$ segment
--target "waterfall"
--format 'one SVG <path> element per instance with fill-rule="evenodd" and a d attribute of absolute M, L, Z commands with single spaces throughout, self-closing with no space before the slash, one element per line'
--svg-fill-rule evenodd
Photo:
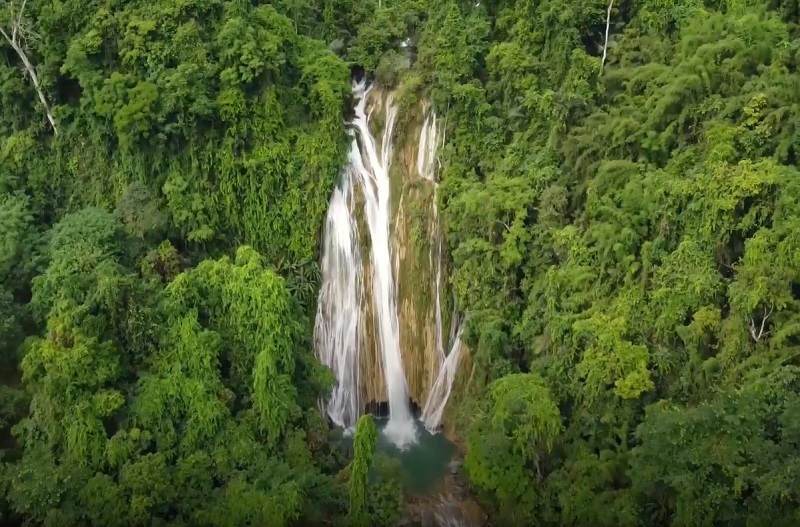
<path fill-rule="evenodd" d="M 392 154 L 394 126 L 397 112 L 391 94 L 384 104 L 384 124 L 380 148 L 369 129 L 373 108 L 366 114 L 368 89 L 363 81 L 354 85 L 354 93 L 357 103 L 351 125 L 354 135 L 345 172 L 344 185 L 357 184 L 361 191 L 364 215 L 370 237 L 370 257 L 372 273 L 372 305 L 377 334 L 376 340 L 385 380 L 390 416 L 384 432 L 400 449 L 415 441 L 416 429 L 409 407 L 407 382 L 404 373 L 400 347 L 396 292 L 394 281 L 390 237 L 390 189 L 389 170 Z M 340 413 L 339 395 L 349 409 L 352 402 L 357 409 L 359 388 L 357 376 L 359 348 L 356 341 L 358 337 L 339 335 L 335 338 L 326 337 L 325 329 L 329 325 L 343 332 L 360 333 L 360 323 L 349 318 L 358 319 L 361 307 L 357 297 L 349 288 L 350 284 L 333 286 L 327 282 L 346 281 L 350 274 L 359 272 L 336 267 L 339 260 L 323 258 L 323 287 L 317 321 L 318 343 L 318 355 L 321 361 L 333 369 L 339 384 L 328 403 L 328 413 L 336 423 L 338 418 L 346 426 L 351 426 L 355 419 Z M 336 242 L 327 239 L 331 231 L 338 234 L 341 230 L 352 234 L 356 232 L 354 212 L 352 205 L 346 214 L 337 210 L 332 221 L 338 223 L 334 228 L 326 229 L 325 251 Z M 349 248 L 349 254 L 340 260 L 355 268 L 360 268 L 361 263 L 356 244 Z M 326 301 L 331 309 L 323 314 L 322 299 L 329 290 L 332 294 Z M 341 365 L 348 365 L 354 370 L 347 374 L 337 369 Z M 335 192 L 330 208 L 339 207 L 334 201 L 337 197 Z M 354 285 L 358 288 L 357 280 L 351 280 Z M 329 211 L 329 218 L 335 214 Z"/>
<path fill-rule="evenodd" d="M 406 266 L 409 253 L 391 236 L 399 232 L 408 232 L 408 213 L 392 216 L 391 187 L 389 173 L 394 147 L 394 133 L 397 111 L 392 94 L 370 97 L 371 89 L 363 82 L 354 83 L 353 92 L 356 104 L 348 130 L 353 139 L 341 180 L 333 192 L 325 224 L 322 251 L 322 281 L 315 323 L 315 345 L 319 360 L 331 368 L 337 383 L 327 400 L 320 403 L 334 424 L 351 430 L 364 408 L 365 388 L 370 401 L 382 388 L 389 407 L 389 420 L 383 432 L 401 449 L 415 441 L 417 428 L 409 406 L 409 383 L 405 375 L 403 360 L 426 360 L 427 367 L 416 369 L 427 376 L 421 385 L 417 376 L 413 382 L 415 396 L 426 399 L 421 421 L 432 432 L 438 428 L 450 393 L 461 353 L 459 325 L 455 305 L 450 330 L 451 353 L 444 354 L 448 342 L 443 334 L 442 293 L 444 244 L 438 209 L 437 152 L 444 139 L 443 127 L 427 102 L 422 109 L 423 120 L 416 147 L 416 170 L 419 177 L 433 186 L 433 202 L 429 219 L 428 257 L 430 273 L 419 279 L 431 280 L 432 319 L 435 324 L 432 340 L 427 340 L 424 348 L 401 350 L 400 327 L 396 281 L 400 275 L 401 255 Z M 404 199 L 409 199 L 412 207 L 419 196 L 400 192 L 397 209 L 404 212 Z M 410 334 L 420 335 L 419 318 L 411 318 L 416 325 Z M 370 124 L 374 129 L 377 115 L 382 129 L 371 133 Z M 403 166 L 411 174 L 415 166 Z M 381 369 L 367 371 L 374 366 Z"/>
<path fill-rule="evenodd" d="M 420 176 L 430 181 L 434 186 L 433 209 L 433 221 L 434 227 L 431 232 L 429 260 L 432 266 L 435 252 L 436 268 L 434 282 L 435 308 L 435 336 L 438 372 L 437 377 L 432 382 L 421 418 L 424 425 L 430 432 L 436 432 L 440 427 L 444 410 L 448 401 L 461 357 L 461 331 L 457 315 L 457 308 L 455 302 L 451 321 L 450 338 L 451 348 L 449 354 L 445 357 L 443 336 L 441 302 L 441 275 L 443 240 L 438 214 L 438 185 L 435 172 L 436 152 L 440 145 L 438 141 L 439 131 L 436 114 L 431 115 L 427 103 L 422 110 L 425 116 L 420 134 L 417 157 L 417 169 Z"/>
<path fill-rule="evenodd" d="M 441 232 L 438 214 L 438 184 L 435 171 L 436 153 L 439 145 L 437 141 L 439 131 L 436 114 L 429 111 L 429 106 L 427 102 L 423 107 L 424 121 L 420 133 L 417 151 L 417 170 L 420 177 L 429 181 L 434 186 L 433 207 L 433 227 L 430 233 L 430 241 L 429 264 L 432 269 L 435 257 L 436 267 L 434 281 L 435 311 L 435 341 L 437 366 L 440 368 L 445 359 L 444 346 L 442 330 L 441 295 L 441 274 L 443 239 Z"/>

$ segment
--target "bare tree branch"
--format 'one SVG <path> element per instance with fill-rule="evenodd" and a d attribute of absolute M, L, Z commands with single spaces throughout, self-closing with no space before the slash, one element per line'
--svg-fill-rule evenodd
<path fill-rule="evenodd" d="M 601 63 L 600 74 L 602 74 L 603 68 L 607 57 L 608 41 L 609 37 L 610 21 L 611 12 L 613 7 L 613 0 L 610 1 L 607 12 L 607 17 L 605 35 L 605 42 L 603 48 L 603 54 Z"/>
<path fill-rule="evenodd" d="M 767 313 L 766 308 L 763 309 L 764 315 L 761 322 L 759 331 L 757 331 L 755 326 L 755 322 L 751 317 L 750 333 L 752 338 L 757 342 L 758 342 L 764 337 L 769 334 L 769 330 L 765 332 L 765 326 L 766 322 L 771 315 L 774 309 L 774 304 Z"/>
<path fill-rule="evenodd" d="M 23 0 L 23 2 L 18 14 L 17 19 L 17 27 L 21 28 L 22 26 L 22 18 L 25 7 L 27 0 Z"/>
<path fill-rule="evenodd" d="M 19 25 L 19 17 L 16 23 L 14 21 L 15 10 L 14 7 L 14 1 L 10 0 L 9 9 L 9 17 L 11 24 L 11 39 L 9 39 L 7 35 L 5 35 L 7 40 L 12 41 L 16 41 L 16 35 L 17 29 Z"/>

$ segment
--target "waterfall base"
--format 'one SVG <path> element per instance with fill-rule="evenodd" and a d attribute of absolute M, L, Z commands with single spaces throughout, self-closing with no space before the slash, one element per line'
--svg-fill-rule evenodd
<path fill-rule="evenodd" d="M 413 420 L 402 422 L 392 421 L 390 417 L 390 407 L 388 401 L 370 401 L 365 407 L 365 413 L 371 414 L 375 419 L 381 432 L 382 437 L 391 442 L 392 445 L 399 450 L 404 451 L 409 448 L 417 442 L 418 438 L 419 423 Z M 420 414 L 420 409 L 416 402 L 409 398 L 408 404 L 412 415 L 417 416 Z"/>
<path fill-rule="evenodd" d="M 374 417 L 379 431 L 377 451 L 399 461 L 402 482 L 406 491 L 408 503 L 407 516 L 397 525 L 405 527 L 484 527 L 487 523 L 486 516 L 470 491 L 464 475 L 456 445 L 443 434 L 433 434 L 427 430 L 419 420 L 415 420 L 417 442 L 404 449 L 399 448 L 386 435 L 388 418 Z M 352 445 L 352 436 L 345 436 L 343 440 L 348 445 Z"/>
<path fill-rule="evenodd" d="M 382 431 L 382 436 L 388 439 L 394 447 L 402 451 L 406 451 L 417 444 L 418 436 L 418 427 L 416 421 L 412 420 L 403 420 L 390 418 L 386 424 Z"/>
<path fill-rule="evenodd" d="M 389 405 L 388 401 L 378 401 L 372 400 L 367 403 L 363 409 L 363 413 L 370 414 L 377 420 L 381 419 L 388 420 L 390 413 Z M 409 398 L 409 407 L 413 416 L 418 417 L 421 415 L 422 409 L 418 403 L 412 399 Z"/>
<path fill-rule="evenodd" d="M 377 451 L 389 457 L 399 460 L 401 464 L 401 475 L 405 488 L 413 494 L 425 494 L 440 486 L 449 472 L 449 464 L 457 450 L 455 445 L 442 434 L 432 434 L 424 428 L 421 422 L 413 420 L 413 433 L 416 441 L 399 448 L 389 431 L 391 423 L 387 418 L 376 417 L 375 421 L 379 432 L 378 438 Z M 352 436 L 345 436 L 344 441 L 349 445 L 352 440 Z"/>

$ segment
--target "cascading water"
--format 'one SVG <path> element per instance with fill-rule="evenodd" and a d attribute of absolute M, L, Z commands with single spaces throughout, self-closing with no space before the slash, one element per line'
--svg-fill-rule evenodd
<path fill-rule="evenodd" d="M 379 352 L 385 381 L 390 415 L 384 432 L 400 449 L 415 441 L 416 429 L 409 407 L 407 382 L 404 373 L 400 347 L 396 292 L 393 275 L 390 238 L 390 189 L 389 170 L 392 154 L 394 126 L 397 112 L 391 94 L 384 105 L 384 126 L 380 149 L 369 129 L 373 109 L 366 113 L 367 97 L 370 91 L 362 81 L 354 86 L 354 94 L 357 101 L 354 118 L 351 124 L 355 136 L 350 150 L 343 186 L 357 185 L 362 192 L 364 216 L 370 237 L 370 257 L 372 272 L 372 300 Z M 357 279 L 339 287 L 328 283 L 348 279 L 350 274 L 356 271 L 342 269 L 338 264 L 343 261 L 354 268 L 361 268 L 360 256 L 354 243 L 346 257 L 323 257 L 323 283 L 317 320 L 318 352 L 320 359 L 334 370 L 339 384 L 328 403 L 328 413 L 334 422 L 341 421 L 344 426 L 352 426 L 354 419 L 347 413 L 353 404 L 358 405 L 358 378 L 354 373 L 346 374 L 337 368 L 341 365 L 349 365 L 354 371 L 358 369 L 358 353 L 357 338 L 343 333 L 350 332 L 360 333 L 359 316 L 361 305 L 357 295 L 352 295 L 351 282 L 358 288 Z M 332 199 L 331 207 L 338 209 L 327 216 L 336 226 L 326 228 L 325 252 L 333 245 L 342 253 L 342 244 L 326 239 L 333 233 L 345 232 L 352 234 L 356 232 L 353 206 L 344 214 Z M 346 406 L 348 411 L 341 411 L 340 406 Z M 325 331 L 332 326 L 334 331 Z"/>
<path fill-rule="evenodd" d="M 461 357 L 462 350 L 461 341 L 461 337 L 462 327 L 457 332 L 449 353 L 440 368 L 439 373 L 430 392 L 423 411 L 421 418 L 425 427 L 431 431 L 436 431 L 440 427 L 444 410 L 448 401 Z"/>
<path fill-rule="evenodd" d="M 334 191 L 326 218 L 322 264 L 323 276 L 315 324 L 316 346 L 320 360 L 331 368 L 338 382 L 327 403 L 327 413 L 336 425 L 346 428 L 353 428 L 360 414 L 359 389 L 358 377 L 363 323 L 361 316 L 362 295 L 361 256 L 359 248 L 357 224 L 352 214 L 354 178 L 349 170 L 344 173 L 341 183 Z"/>
<path fill-rule="evenodd" d="M 435 303 L 435 338 L 437 358 L 438 374 L 431 386 L 422 414 L 421 419 L 425 427 L 432 432 L 437 432 L 441 424 L 443 413 L 449 398 L 461 356 L 461 330 L 457 321 L 457 311 L 454 305 L 450 335 L 451 350 L 445 357 L 442 329 L 441 298 L 441 273 L 443 241 L 438 215 L 438 184 L 435 171 L 436 153 L 439 146 L 438 138 L 439 132 L 436 114 L 431 115 L 426 104 L 423 110 L 425 116 L 420 135 L 417 158 L 417 168 L 419 175 L 434 184 L 433 213 L 434 227 L 431 231 L 431 248 L 428 260 L 433 264 L 435 247 L 436 266 L 434 287 Z"/>
<path fill-rule="evenodd" d="M 436 183 L 435 172 L 436 153 L 439 146 L 438 141 L 439 130 L 436 113 L 431 114 L 427 104 L 423 107 L 424 119 L 423 125 L 420 134 L 417 159 L 417 169 L 420 176 L 432 182 Z"/>
<path fill-rule="evenodd" d="M 383 135 L 379 154 L 375 140 L 369 129 L 369 118 L 365 113 L 368 92 L 363 82 L 356 86 L 357 103 L 353 124 L 360 138 L 363 152 L 358 149 L 358 143 L 354 142 L 350 160 L 360 180 L 365 202 L 366 217 L 371 239 L 371 254 L 373 273 L 373 290 L 381 356 L 386 383 L 390 415 L 385 433 L 400 447 L 414 441 L 416 433 L 408 402 L 408 390 L 403 368 L 399 339 L 399 327 L 395 286 L 392 271 L 390 249 L 390 190 L 389 169 L 392 153 L 394 125 L 397 113 L 391 94 L 386 102 Z"/>
<path fill-rule="evenodd" d="M 396 278 L 400 275 L 401 256 L 391 235 L 409 227 L 401 222 L 401 213 L 393 219 L 389 170 L 393 154 L 394 129 L 397 113 L 392 94 L 369 97 L 371 89 L 362 81 L 353 86 L 356 105 L 349 132 L 353 140 L 341 181 L 333 193 L 325 225 L 322 262 L 322 281 L 315 327 L 315 342 L 319 359 L 331 368 L 338 382 L 325 404 L 325 410 L 336 425 L 351 429 L 364 409 L 364 387 L 372 391 L 369 400 L 384 388 L 390 418 L 383 432 L 401 450 L 416 440 L 417 430 L 409 405 L 409 385 L 405 376 L 400 334 Z M 418 136 L 416 167 L 419 177 L 434 187 L 429 228 L 429 264 L 435 325 L 433 346 L 403 351 L 419 358 L 420 351 L 430 359 L 428 372 L 427 396 L 421 418 L 422 424 L 432 432 L 438 431 L 461 357 L 460 330 L 455 305 L 449 335 L 450 353 L 446 354 L 441 303 L 443 253 L 444 247 L 438 210 L 437 151 L 443 141 L 443 127 L 427 103 L 423 108 L 424 119 Z M 374 115 L 380 113 L 383 119 L 378 141 L 370 130 Z M 367 370 L 380 362 L 380 372 L 365 373 L 361 362 L 366 360 Z M 403 211 L 404 199 L 417 199 L 402 192 L 397 207 Z M 362 248 L 359 229 L 370 236 Z M 374 348 L 378 359 L 371 359 Z"/>
<path fill-rule="evenodd" d="M 423 107 L 424 121 L 421 129 L 417 153 L 417 170 L 421 178 L 428 180 L 434 186 L 433 207 L 433 227 L 431 231 L 429 262 L 432 269 L 434 257 L 434 248 L 436 248 L 435 260 L 436 266 L 434 286 L 435 306 L 435 340 L 437 367 L 440 368 L 445 358 L 442 331 L 441 296 L 442 235 L 441 235 L 438 214 L 438 183 L 436 179 L 435 164 L 438 145 L 437 140 L 439 132 L 436 114 L 431 115 L 427 104 Z"/>

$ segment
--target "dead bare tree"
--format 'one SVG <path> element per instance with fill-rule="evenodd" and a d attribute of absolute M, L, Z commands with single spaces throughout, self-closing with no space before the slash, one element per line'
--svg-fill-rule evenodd
<path fill-rule="evenodd" d="M 503 227 L 507 230 L 505 231 L 511 232 L 511 230 L 508 224 L 500 220 L 496 220 L 496 223 L 503 225 Z"/>
<path fill-rule="evenodd" d="M 602 74 L 603 69 L 607 56 L 608 42 L 609 38 L 610 22 L 611 13 L 613 6 L 613 0 L 610 1 L 607 12 L 607 17 L 605 35 L 605 42 L 603 48 L 603 54 L 601 63 L 600 74 Z"/>
<path fill-rule="evenodd" d="M 56 123 L 42 88 L 35 68 L 28 58 L 26 50 L 26 39 L 33 34 L 23 23 L 23 15 L 27 0 L 23 0 L 18 12 L 15 8 L 14 0 L 9 0 L 8 6 L 9 22 L 10 26 L 7 31 L 6 28 L 0 27 L 0 33 L 12 47 L 19 57 L 22 62 L 26 72 L 30 77 L 34 88 L 45 111 L 46 116 L 52 127 L 56 135 L 58 135 Z"/>
<path fill-rule="evenodd" d="M 764 307 L 763 310 L 764 314 L 760 324 L 760 329 L 756 331 L 756 325 L 755 321 L 751 317 L 751 324 L 749 329 L 751 337 L 757 342 L 759 342 L 763 336 L 764 337 L 769 334 L 769 330 L 765 332 L 765 325 L 767 320 L 770 316 L 774 310 L 774 306 L 772 306 L 768 313 Z"/>

